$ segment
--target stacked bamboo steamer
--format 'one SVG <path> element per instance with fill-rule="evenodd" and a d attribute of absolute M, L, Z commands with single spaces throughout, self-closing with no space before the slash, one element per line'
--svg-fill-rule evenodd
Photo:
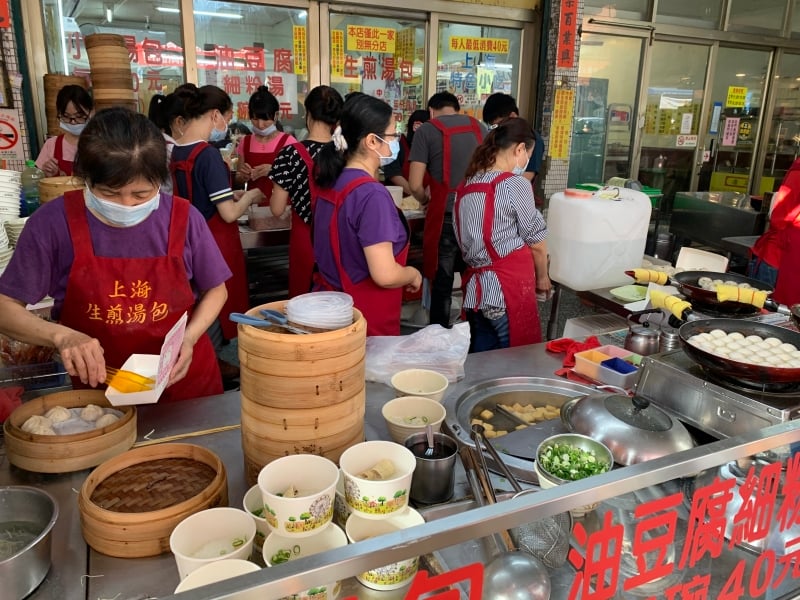
<path fill-rule="evenodd" d="M 275 459 L 292 454 L 312 453 L 337 461 L 345 449 L 364 440 L 366 322 L 359 310 L 354 310 L 353 324 L 341 329 L 305 335 L 288 334 L 277 328 L 263 328 L 240 324 L 238 328 L 241 391 L 241 428 L 245 475 L 249 485 L 254 485 L 263 466 Z M 258 316 L 260 310 L 266 308 L 284 312 L 286 301 L 267 304 L 251 309 L 248 314 Z"/>
<path fill-rule="evenodd" d="M 64 132 L 60 129 L 57 107 L 56 109 L 56 99 L 59 91 L 64 87 L 68 85 L 78 85 L 86 89 L 87 85 L 86 80 L 82 77 L 53 74 L 45 74 L 43 77 L 44 82 L 45 102 L 45 108 L 47 124 L 47 136 L 57 136 Z"/>
<path fill-rule="evenodd" d="M 92 82 L 92 92 L 96 110 L 118 106 L 125 107 L 138 112 L 138 99 L 134 91 L 129 54 L 123 36 L 114 34 L 92 34 L 84 38 L 90 66 Z"/>

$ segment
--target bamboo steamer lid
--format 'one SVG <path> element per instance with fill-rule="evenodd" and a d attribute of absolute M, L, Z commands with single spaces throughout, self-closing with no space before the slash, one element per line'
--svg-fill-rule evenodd
<path fill-rule="evenodd" d="M 102 464 L 89 475 L 81 488 L 78 503 L 81 519 L 81 529 L 86 542 L 96 551 L 112 556 L 127 558 L 154 556 L 169 551 L 169 536 L 180 521 L 197 512 L 210 508 L 227 505 L 228 499 L 226 471 L 220 458 L 208 449 L 189 444 L 157 444 L 131 450 Z"/>
<path fill-rule="evenodd" d="M 15 409 L 3 425 L 6 451 L 10 463 L 25 470 L 41 473 L 67 473 L 93 467 L 128 450 L 136 441 L 136 409 L 132 407 L 112 407 L 101 390 L 73 390 L 46 395 L 32 399 Z M 54 436 L 33 434 L 22 431 L 21 426 L 31 416 L 44 414 L 50 409 L 57 406 L 68 408 L 82 407 L 91 404 L 118 410 L 124 414 L 118 421 L 107 427 L 76 434 Z"/>
<path fill-rule="evenodd" d="M 82 77 L 53 74 L 45 74 L 43 77 L 44 82 L 45 102 L 45 111 L 47 123 L 47 135 L 52 136 L 60 135 L 63 132 L 60 127 L 56 105 L 56 99 L 59 91 L 66 85 L 78 85 L 86 89 L 87 85 L 86 80 Z"/>
<path fill-rule="evenodd" d="M 95 48 L 99 46 L 116 46 L 125 48 L 125 40 L 123 36 L 116 34 L 91 34 L 84 37 L 84 44 L 87 51 Z"/>
<path fill-rule="evenodd" d="M 39 181 L 39 197 L 40 203 L 45 203 L 64 195 L 67 191 L 84 189 L 84 181 L 78 177 L 70 176 L 59 176 L 57 177 L 50 177 L 44 178 Z"/>

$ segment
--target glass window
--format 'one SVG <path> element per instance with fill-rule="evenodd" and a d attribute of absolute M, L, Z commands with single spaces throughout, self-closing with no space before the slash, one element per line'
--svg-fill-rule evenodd
<path fill-rule="evenodd" d="M 783 30 L 785 12 L 787 7 L 787 0 L 760 0 L 756 2 L 749 0 L 731 0 L 728 29 L 734 31 L 775 35 L 780 35 Z"/>
<path fill-rule="evenodd" d="M 449 91 L 458 97 L 463 112 L 481 120 L 484 101 L 491 93 L 500 92 L 518 96 L 521 30 L 499 27 L 451 23 L 441 23 L 439 29 L 439 43 L 436 82 L 436 92 Z"/>
<path fill-rule="evenodd" d="M 621 0 L 614 2 L 609 2 L 606 0 L 586 0 L 584 11 L 586 16 L 593 16 L 615 18 L 621 18 L 635 20 L 649 20 L 649 0 Z"/>
<path fill-rule="evenodd" d="M 138 95 L 140 111 L 146 112 L 150 98 L 156 93 L 168 93 L 184 81 L 184 57 L 181 41 L 179 0 L 161 0 L 156 8 L 151 4 L 144 10 L 141 3 L 131 2 L 121 2 L 111 3 L 100 0 L 86 0 L 82 2 L 66 3 L 59 0 L 42 0 L 42 11 L 44 18 L 45 42 L 49 72 L 81 76 L 91 79 L 90 65 L 83 40 L 84 36 L 96 33 L 116 34 L 124 36 L 129 53 L 134 89 Z"/>
<path fill-rule="evenodd" d="M 723 0 L 668 0 L 658 2 L 657 7 L 656 22 L 703 28 L 715 29 L 720 28 Z"/>
<path fill-rule="evenodd" d="M 424 63 L 425 55 L 425 22 L 358 15 L 331 13 L 330 18 L 331 40 L 331 85 L 344 95 L 351 92 L 358 91 L 383 99 L 392 106 L 399 131 L 403 131 L 403 127 L 414 110 L 425 107 L 424 89 L 425 75 Z"/>
<path fill-rule="evenodd" d="M 249 98 L 260 85 L 266 85 L 280 102 L 280 122 L 286 132 L 302 136 L 305 125 L 302 105 L 308 86 L 307 11 L 303 10 L 211 0 L 193 0 L 199 85 L 217 85 L 230 95 L 234 103 L 234 119 L 250 127 L 248 108 Z"/>
<path fill-rule="evenodd" d="M 791 38 L 795 39 L 800 38 L 800 0 L 794 0 L 793 4 L 793 8 L 791 20 Z"/>

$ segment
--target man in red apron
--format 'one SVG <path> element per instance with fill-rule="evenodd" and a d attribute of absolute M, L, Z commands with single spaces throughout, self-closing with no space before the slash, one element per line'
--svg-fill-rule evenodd
<path fill-rule="evenodd" d="M 474 118 L 459 114 L 460 106 L 457 98 L 448 91 L 433 95 L 427 104 L 432 118 L 420 127 L 415 135 L 410 154 L 409 185 L 415 198 L 423 204 L 428 204 L 423 235 L 423 274 L 430 287 L 430 323 L 449 328 L 452 290 L 455 270 L 461 256 L 453 230 L 452 211 L 456 189 L 461 182 L 473 151 L 481 142 L 485 134 L 485 127 Z M 427 170 L 430 176 L 430 199 L 426 194 L 424 179 Z"/>
<path fill-rule="evenodd" d="M 183 255 L 190 204 L 182 199 L 173 198 L 167 255 L 148 258 L 121 258 L 95 256 L 87 219 L 83 190 L 65 193 L 65 205 L 74 254 L 74 263 L 70 271 L 60 323 L 98 339 L 104 351 L 104 360 L 108 366 L 120 367 L 132 353 L 158 354 L 165 336 L 185 311 L 191 313 L 195 300 L 184 266 Z M 165 390 L 159 402 L 167 402 L 223 393 L 222 380 L 213 347 L 205 333 L 195 344 L 190 369 L 185 377 Z M 157 318 L 141 320 L 123 317 L 141 313 L 142 298 L 123 294 L 118 284 L 131 281 L 148 283 L 152 307 L 157 307 Z M 99 295 L 108 290 L 115 294 L 119 318 L 111 325 L 86 307 L 95 305 Z M 72 384 L 80 386 L 80 381 L 75 379 Z"/>
<path fill-rule="evenodd" d="M 240 160 L 252 167 L 268 164 L 272 164 L 280 151 L 292 137 L 288 134 L 284 133 L 279 133 L 274 148 L 269 152 L 257 152 L 253 150 L 252 146 L 255 136 L 252 134 L 245 136 L 242 140 L 240 146 L 243 150 L 242 156 Z M 273 182 L 265 175 L 252 181 L 264 194 L 266 198 L 266 204 L 262 201 L 262 205 L 268 205 L 272 194 Z"/>
<path fill-rule="evenodd" d="M 536 295 L 536 281 L 533 255 L 530 248 L 524 245 L 504 257 L 500 256 L 492 243 L 495 209 L 495 193 L 498 184 L 513 175 L 510 173 L 503 173 L 495 178 L 491 183 L 475 183 L 459 187 L 453 213 L 458 216 L 463 196 L 470 193 L 481 193 L 485 195 L 482 226 L 483 242 L 491 260 L 490 264 L 477 267 L 468 266 L 462 281 L 462 289 L 466 298 L 467 285 L 474 276 L 476 285 L 476 307 L 464 307 L 478 309 L 481 304 L 481 287 L 479 274 L 486 271 L 494 272 L 500 284 L 505 305 L 509 331 L 509 347 L 531 344 L 541 342 L 541 332 Z M 459 221 L 456 217 L 455 224 L 458 239 L 462 237 L 458 225 Z"/>
<path fill-rule="evenodd" d="M 333 204 L 333 212 L 329 227 L 330 248 L 335 262 L 341 285 L 341 290 L 336 288 L 324 279 L 320 273 L 315 273 L 315 282 L 318 289 L 343 291 L 353 297 L 354 305 L 364 316 L 367 322 L 367 335 L 400 336 L 400 322 L 403 288 L 386 288 L 378 286 L 369 276 L 354 284 L 342 263 L 339 229 L 339 212 L 348 195 L 361 184 L 376 183 L 374 178 L 364 175 L 353 180 L 340 191 L 329 189 L 320 191 L 318 200 Z M 397 263 L 404 266 L 408 255 L 408 242 L 395 257 Z M 408 234 L 408 228 L 401 211 L 397 211 Z"/>

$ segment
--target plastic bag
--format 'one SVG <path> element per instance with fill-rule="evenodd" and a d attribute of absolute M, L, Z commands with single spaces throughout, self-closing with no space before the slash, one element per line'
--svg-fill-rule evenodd
<path fill-rule="evenodd" d="M 399 371 L 411 368 L 423 368 L 436 371 L 446 376 L 450 382 L 455 382 L 464 377 L 464 363 L 468 353 L 470 341 L 469 323 L 458 323 L 449 330 L 438 325 L 430 325 L 410 335 L 402 336 L 369 336 L 366 343 L 366 380 L 390 385 L 390 378 Z"/>

